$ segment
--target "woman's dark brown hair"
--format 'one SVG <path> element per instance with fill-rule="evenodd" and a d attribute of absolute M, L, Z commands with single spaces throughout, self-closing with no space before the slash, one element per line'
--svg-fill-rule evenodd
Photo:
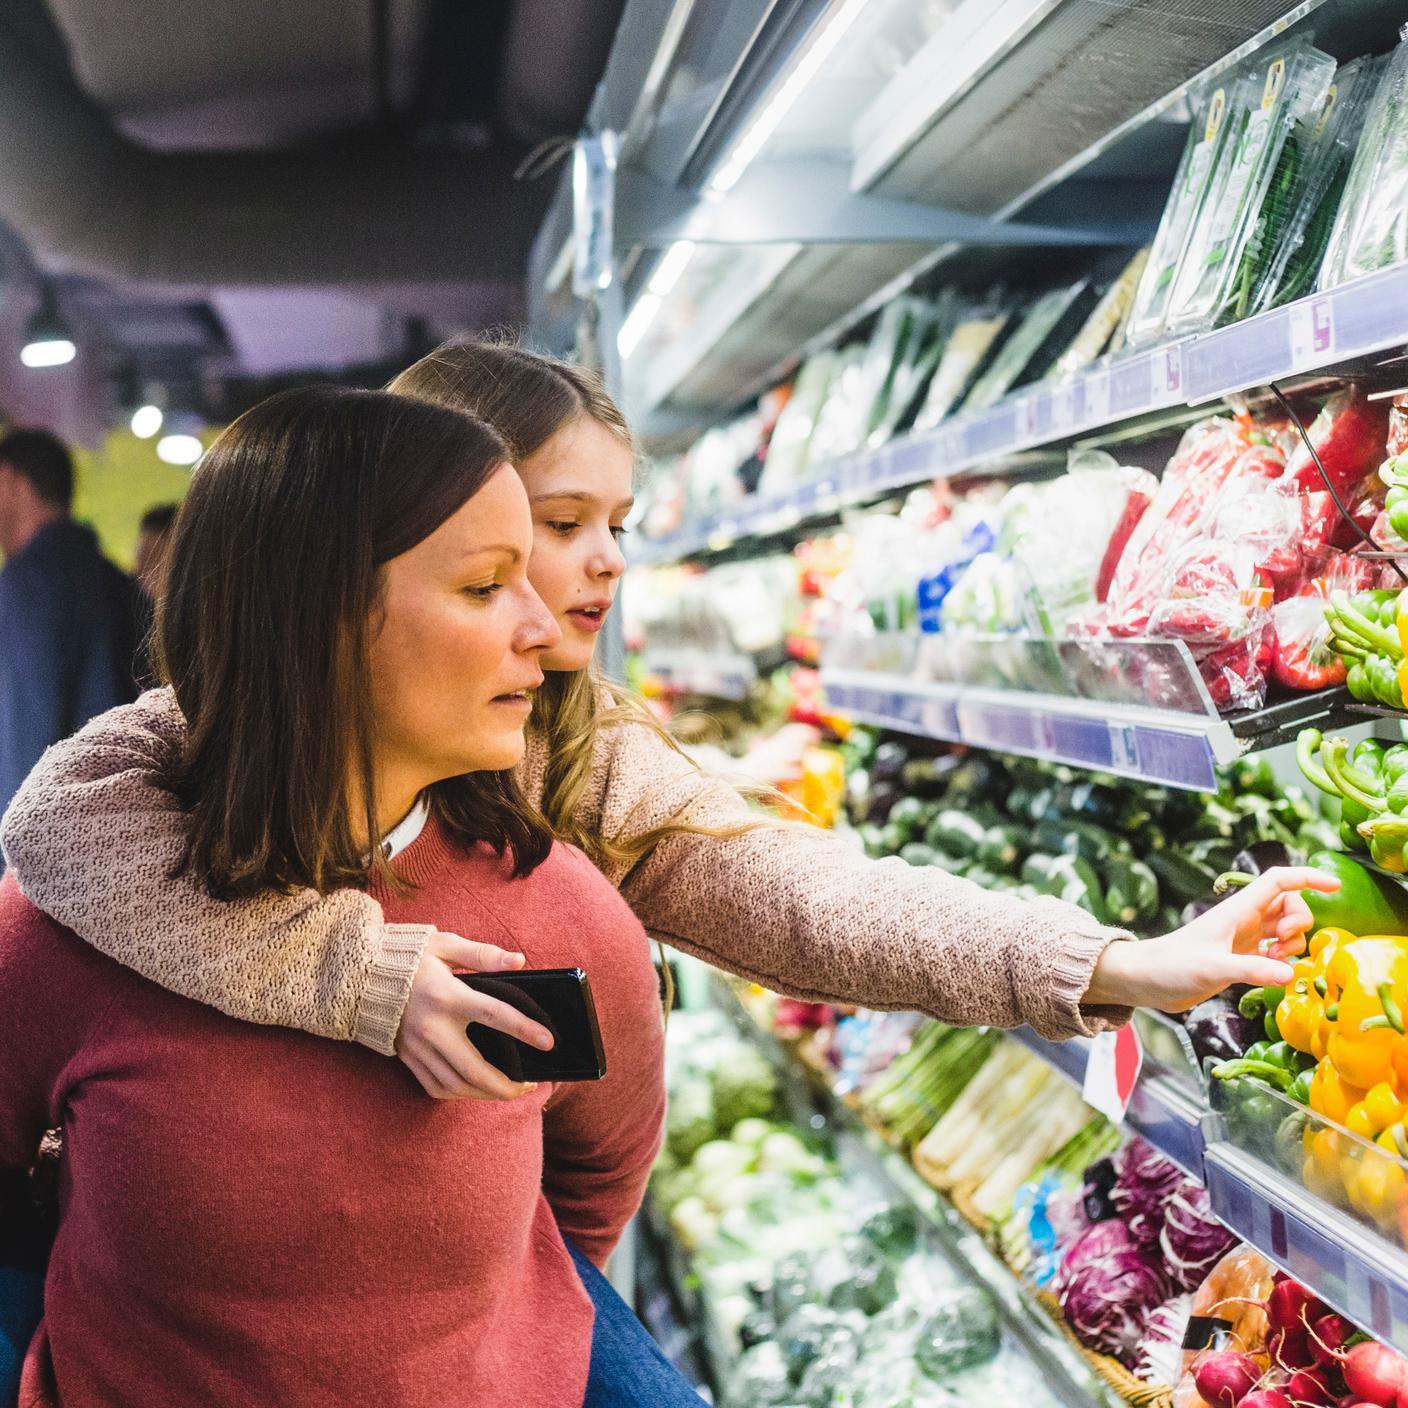
<path fill-rule="evenodd" d="M 467 414 L 391 394 L 320 387 L 281 392 L 252 409 L 225 430 L 203 459 L 174 527 L 167 590 L 156 627 L 162 667 L 188 724 L 188 743 L 169 785 L 190 815 L 189 843 L 179 870 L 196 874 L 219 899 L 308 886 L 323 892 L 365 882 L 370 869 L 362 836 L 377 836 L 368 648 L 381 595 L 381 567 L 429 536 L 476 493 L 509 455 L 497 434 Z M 517 873 L 528 873 L 546 857 L 552 835 L 522 800 L 510 773 L 479 773 L 437 782 L 428 793 L 432 809 L 457 839 L 512 851 Z"/>

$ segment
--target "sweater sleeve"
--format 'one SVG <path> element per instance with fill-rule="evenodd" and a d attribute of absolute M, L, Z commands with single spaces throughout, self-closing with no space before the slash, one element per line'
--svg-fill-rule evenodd
<path fill-rule="evenodd" d="M 169 690 L 157 690 L 100 717 L 44 754 L 4 817 L 0 841 L 24 893 L 33 903 L 111 958 L 168 989 L 242 1020 L 300 1028 L 316 1035 L 360 1042 L 384 1054 L 394 1054 L 395 1038 L 431 925 L 388 925 L 377 902 L 359 891 L 341 890 L 325 897 L 310 890 L 232 901 L 215 900 L 190 874 L 170 878 L 184 847 L 185 825 L 176 799 L 160 786 L 160 774 L 182 745 L 185 723 Z"/>
<path fill-rule="evenodd" d="M 1091 1034 L 1128 1020 L 1129 1009 L 1082 1006 L 1099 955 L 1110 942 L 1133 936 L 1099 924 L 1084 910 L 1054 899 L 1026 900 L 987 890 L 935 867 L 916 868 L 899 859 L 869 860 L 851 841 L 815 827 L 765 822 L 733 836 L 679 833 L 658 843 L 621 881 L 622 892 L 648 931 L 710 963 L 791 996 L 884 1009 L 916 1009 L 952 1025 L 1030 1026 L 1049 1040 Z M 612 755 L 602 806 L 604 823 L 619 837 L 644 834 L 672 817 L 723 830 L 761 820 L 732 786 L 703 772 L 645 727 L 625 723 L 608 736 Z"/>

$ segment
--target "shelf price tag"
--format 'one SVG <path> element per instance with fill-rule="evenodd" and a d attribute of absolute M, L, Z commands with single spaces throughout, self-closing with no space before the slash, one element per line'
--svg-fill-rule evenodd
<path fill-rule="evenodd" d="M 1142 1067 L 1143 1053 L 1138 1033 L 1131 1024 L 1117 1031 L 1101 1033 L 1092 1039 L 1082 1090 L 1082 1099 L 1089 1105 L 1117 1125 L 1123 1123 Z"/>
<path fill-rule="evenodd" d="M 1052 431 L 1058 434 L 1069 432 L 1077 425 L 1079 417 L 1078 400 L 1079 382 L 1071 381 L 1059 387 L 1053 395 L 1051 411 Z"/>
<path fill-rule="evenodd" d="M 1289 348 L 1292 367 L 1297 370 L 1308 370 L 1320 367 L 1333 358 L 1335 347 L 1333 301 L 1327 294 L 1293 303 L 1289 308 Z"/>
<path fill-rule="evenodd" d="M 1085 382 L 1085 403 L 1087 418 L 1096 425 L 1109 421 L 1111 406 L 1110 374 L 1106 368 L 1087 375 Z"/>
<path fill-rule="evenodd" d="M 1037 399 L 1034 394 L 1019 399 L 1016 408 L 1016 437 L 1021 442 L 1029 442 L 1038 438 L 1038 420 Z"/>
<path fill-rule="evenodd" d="M 1168 397 L 1181 398 L 1183 381 L 1182 370 L 1182 345 L 1175 345 L 1153 353 L 1151 357 L 1151 379 L 1150 388 L 1152 401 L 1156 406 L 1164 403 Z"/>

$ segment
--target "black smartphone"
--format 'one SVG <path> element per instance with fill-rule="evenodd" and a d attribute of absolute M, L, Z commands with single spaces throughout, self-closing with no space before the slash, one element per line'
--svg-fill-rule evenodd
<path fill-rule="evenodd" d="M 596 1080 L 606 1075 L 606 1063 L 588 976 L 582 968 L 457 974 L 469 987 L 512 1006 L 553 1033 L 556 1042 L 550 1051 L 542 1051 L 483 1023 L 470 1023 L 465 1033 L 485 1059 L 514 1081 L 545 1082 Z"/>

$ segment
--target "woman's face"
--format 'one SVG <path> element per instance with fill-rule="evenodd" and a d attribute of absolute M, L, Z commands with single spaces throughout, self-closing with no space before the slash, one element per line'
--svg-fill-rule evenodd
<path fill-rule="evenodd" d="M 615 434 L 587 414 L 556 432 L 540 449 L 517 465 L 532 508 L 533 547 L 528 576 L 561 630 L 561 642 L 540 657 L 544 670 L 577 671 L 588 666 L 626 564 L 620 546 L 624 520 L 632 506 L 633 453 Z"/>
<path fill-rule="evenodd" d="M 542 682 L 542 655 L 560 642 L 561 632 L 526 576 L 534 536 L 527 496 L 519 478 L 508 464 L 500 466 L 477 493 L 425 540 L 383 566 L 382 599 L 370 650 L 378 793 L 393 824 L 430 783 L 473 771 L 511 769 L 522 757 L 531 691 Z"/>

